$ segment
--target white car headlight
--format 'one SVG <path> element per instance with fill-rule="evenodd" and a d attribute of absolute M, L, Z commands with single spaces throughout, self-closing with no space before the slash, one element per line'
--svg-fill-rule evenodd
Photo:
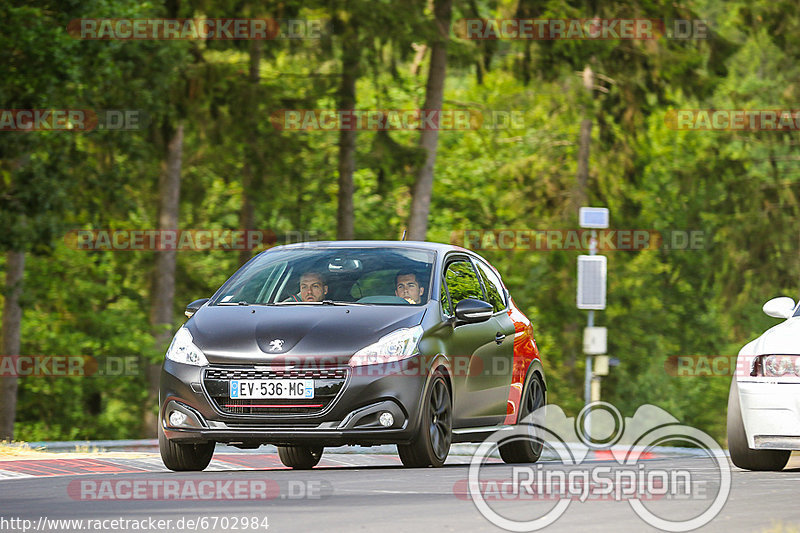
<path fill-rule="evenodd" d="M 780 377 L 788 375 L 791 376 L 800 376 L 800 357 L 789 355 L 770 355 L 763 358 L 763 375 L 766 377 Z"/>
<path fill-rule="evenodd" d="M 203 353 L 193 342 L 193 338 L 190 332 L 183 325 L 176 333 L 166 353 L 166 358 L 176 362 L 198 366 L 203 366 L 208 365 L 208 361 Z"/>
<path fill-rule="evenodd" d="M 350 367 L 393 362 L 408 358 L 416 353 L 417 345 L 423 333 L 423 329 L 420 325 L 410 328 L 405 328 L 397 330 L 384 336 L 379 341 L 364 348 L 355 353 L 349 362 Z"/>

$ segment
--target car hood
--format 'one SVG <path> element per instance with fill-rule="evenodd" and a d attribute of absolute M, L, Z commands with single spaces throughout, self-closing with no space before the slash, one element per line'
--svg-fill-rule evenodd
<path fill-rule="evenodd" d="M 800 354 L 800 317 L 792 317 L 764 332 L 761 336 L 747 344 L 742 350 L 742 355 L 793 354 Z"/>
<path fill-rule="evenodd" d="M 346 364 L 352 354 L 394 330 L 421 324 L 426 307 L 375 306 L 283 305 L 279 306 L 204 306 L 185 324 L 193 337 L 195 345 L 203 351 L 210 363 L 236 364 L 249 363 L 291 364 L 297 360 L 317 360 L 322 366 Z"/>

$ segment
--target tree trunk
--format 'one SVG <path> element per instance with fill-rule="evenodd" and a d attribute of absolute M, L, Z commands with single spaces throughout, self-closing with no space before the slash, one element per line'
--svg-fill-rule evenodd
<path fill-rule="evenodd" d="M 173 322 L 173 311 L 175 288 L 176 250 L 156 252 L 156 262 L 152 286 L 150 321 L 157 351 L 165 350 L 170 339 Z M 158 230 L 177 230 L 179 225 L 179 205 L 184 125 L 179 122 L 168 144 L 166 157 L 159 181 Z M 148 397 L 144 419 L 144 434 L 151 437 L 156 435 L 158 421 L 153 406 L 157 403 L 161 363 L 148 365 L 147 373 L 148 383 Z"/>
<path fill-rule="evenodd" d="M 242 171 L 242 186 L 241 205 L 239 223 L 240 229 L 247 231 L 254 231 L 254 206 L 251 198 L 250 191 L 253 182 L 252 169 L 249 162 L 245 162 Z M 241 249 L 238 258 L 240 266 L 245 264 L 253 256 L 253 250 Z"/>
<path fill-rule="evenodd" d="M 20 304 L 20 298 L 22 294 L 22 285 L 24 273 L 25 253 L 21 251 L 7 251 L 6 258 L 5 296 L 2 320 L 2 357 L 14 357 L 20 354 L 22 310 Z M 12 440 L 14 435 L 14 425 L 16 410 L 18 383 L 17 375 L 0 377 L 0 440 Z"/>
<path fill-rule="evenodd" d="M 354 192 L 353 175 L 355 168 L 355 160 L 357 128 L 341 128 L 339 135 L 338 182 L 337 240 L 352 240 L 354 236 L 354 211 L 353 196 Z M 339 110 L 354 110 L 356 102 L 356 86 L 359 70 L 359 57 L 358 30 L 351 21 L 342 36 L 342 70 L 338 104 Z"/>
<path fill-rule="evenodd" d="M 248 143 L 252 152 L 247 154 L 243 168 L 240 219 L 240 230 L 251 231 L 255 229 L 254 205 L 251 197 L 254 181 L 253 168 L 259 168 L 255 151 L 258 149 L 256 143 Z M 252 110 L 258 109 L 258 88 L 260 81 L 260 64 L 262 40 L 251 40 L 249 74 L 249 91 L 248 95 L 249 101 L 248 108 Z M 253 256 L 253 250 L 242 249 L 239 253 L 239 264 L 243 265 Z M 255 131 L 255 122 L 252 127 L 252 131 Z M 252 117 L 257 117 L 257 113 L 253 113 Z"/>
<path fill-rule="evenodd" d="M 593 121 L 590 113 L 587 109 L 587 117 L 582 120 L 580 129 L 577 176 L 576 193 L 574 197 L 575 207 L 576 214 L 578 207 L 585 206 L 588 200 L 587 187 L 588 182 L 591 133 Z M 588 91 L 587 106 L 591 106 L 591 101 L 594 82 L 594 77 L 592 69 L 587 65 L 583 72 L 583 81 L 584 89 Z"/>
<path fill-rule="evenodd" d="M 412 205 L 409 219 L 408 240 L 416 240 L 421 241 L 426 239 L 431 198 L 438 141 L 438 121 L 435 121 L 436 127 L 422 128 L 419 143 L 426 153 L 424 164 L 419 170 L 412 194 Z M 434 10 L 437 34 L 431 45 L 431 53 L 429 73 L 427 82 L 425 103 L 422 111 L 426 113 L 441 110 L 446 72 L 447 50 L 451 19 L 452 0 L 435 0 Z"/>

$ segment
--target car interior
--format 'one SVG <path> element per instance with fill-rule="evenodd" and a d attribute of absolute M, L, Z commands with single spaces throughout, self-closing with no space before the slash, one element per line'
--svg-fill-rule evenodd
<path fill-rule="evenodd" d="M 234 284 L 218 302 L 222 304 L 231 304 L 241 302 L 260 304 L 291 303 L 293 295 L 298 295 L 300 277 L 307 272 L 317 272 L 324 275 L 328 290 L 325 300 L 369 304 L 398 305 L 424 305 L 428 300 L 431 263 L 411 259 L 402 254 L 389 251 L 363 253 L 358 251 L 339 252 L 333 251 L 325 254 L 316 253 L 306 257 L 272 263 L 256 273 L 244 276 L 240 282 Z M 398 272 L 414 272 L 420 285 L 426 288 L 420 304 L 413 304 L 395 295 L 395 280 Z"/>

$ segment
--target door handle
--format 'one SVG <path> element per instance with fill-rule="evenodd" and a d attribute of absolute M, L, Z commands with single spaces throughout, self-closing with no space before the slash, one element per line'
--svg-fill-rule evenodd
<path fill-rule="evenodd" d="M 506 335 L 499 332 L 497 332 L 495 337 L 495 341 L 498 345 L 501 344 L 506 337 Z"/>

